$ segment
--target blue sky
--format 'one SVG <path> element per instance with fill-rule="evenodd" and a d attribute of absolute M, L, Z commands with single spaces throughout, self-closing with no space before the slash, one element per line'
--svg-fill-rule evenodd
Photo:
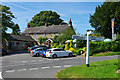
<path fill-rule="evenodd" d="M 96 6 L 101 5 L 99 4 L 103 4 L 103 2 L 3 2 L 2 4 L 7 6 L 10 7 L 10 11 L 12 11 L 12 12 L 16 18 L 17 19 L 13 19 L 14 22 L 18 24 L 19 24 L 21 31 L 22 32 L 24 31 L 27 26 L 27 21 L 28 19 L 28 23 L 32 18 L 33 16 L 41 11 L 51 10 L 57 12 L 66 23 L 70 20 L 70 18 L 72 19 L 74 30 L 75 28 L 76 33 L 82 34 L 86 34 L 86 30 L 89 29 L 95 29 L 90 26 L 89 21 L 90 14 L 93 14 L 95 11 Z M 10 28 L 7 32 L 11 32 Z"/>

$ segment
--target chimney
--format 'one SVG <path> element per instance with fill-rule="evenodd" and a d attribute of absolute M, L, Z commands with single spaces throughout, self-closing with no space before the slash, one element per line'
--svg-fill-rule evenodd
<path fill-rule="evenodd" d="M 27 29 L 30 28 L 29 22 L 27 25 Z"/>
<path fill-rule="evenodd" d="M 48 27 L 48 23 L 46 21 L 45 26 L 46 27 Z"/>
<path fill-rule="evenodd" d="M 70 18 L 69 22 L 69 26 L 72 26 L 72 22 Z"/>

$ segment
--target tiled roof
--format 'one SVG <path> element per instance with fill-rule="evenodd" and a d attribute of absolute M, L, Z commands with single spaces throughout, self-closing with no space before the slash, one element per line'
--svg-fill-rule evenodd
<path fill-rule="evenodd" d="M 8 39 L 8 40 L 21 41 L 29 41 L 34 42 L 35 41 L 31 36 L 19 35 L 10 35 Z"/>
<path fill-rule="evenodd" d="M 54 25 L 46 27 L 45 26 L 35 27 L 31 27 L 26 29 L 22 34 L 33 33 L 58 33 L 64 30 L 68 27 L 69 27 L 67 24 L 65 25 Z"/>

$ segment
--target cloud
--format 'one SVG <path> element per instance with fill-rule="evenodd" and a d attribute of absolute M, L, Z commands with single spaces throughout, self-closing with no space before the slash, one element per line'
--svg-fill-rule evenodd
<path fill-rule="evenodd" d="M 25 7 L 14 3 L 6 2 L 8 3 L 4 3 L 2 4 L 6 4 L 14 6 L 25 10 L 32 10 L 32 9 Z"/>

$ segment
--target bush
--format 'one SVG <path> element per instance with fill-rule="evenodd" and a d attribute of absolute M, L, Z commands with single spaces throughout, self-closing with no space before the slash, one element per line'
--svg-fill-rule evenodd
<path fill-rule="evenodd" d="M 70 51 L 74 52 L 75 49 L 71 47 L 69 50 Z"/>
<path fill-rule="evenodd" d="M 73 43 L 71 39 L 70 41 L 70 48 L 74 47 L 73 46 Z"/>
<path fill-rule="evenodd" d="M 57 45 L 56 48 L 64 48 L 65 46 L 65 44 L 61 44 L 63 45 Z"/>
<path fill-rule="evenodd" d="M 54 43 L 52 47 L 52 48 L 56 48 L 58 45 L 58 43 Z"/>
<path fill-rule="evenodd" d="M 65 50 L 69 50 L 69 43 L 67 41 L 65 48 Z"/>
<path fill-rule="evenodd" d="M 90 56 L 94 54 L 100 53 L 101 52 L 112 51 L 116 52 L 114 51 L 120 51 L 120 41 L 113 41 L 109 42 L 91 42 L 90 45 Z"/>

